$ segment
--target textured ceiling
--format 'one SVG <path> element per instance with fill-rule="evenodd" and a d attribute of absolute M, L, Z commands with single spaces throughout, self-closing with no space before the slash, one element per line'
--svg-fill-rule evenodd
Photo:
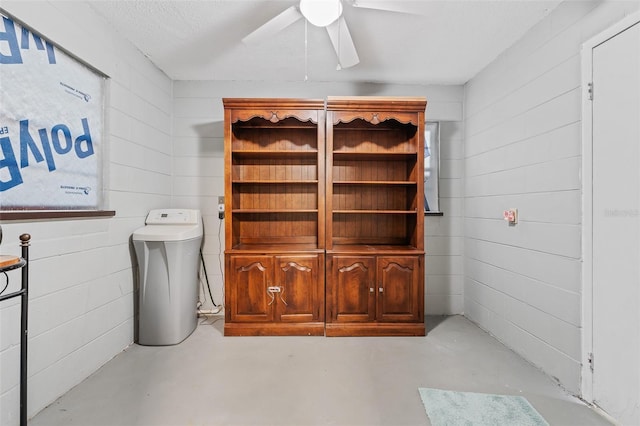
<path fill-rule="evenodd" d="M 242 44 L 242 38 L 298 1 L 242 0 L 156 1 L 130 0 L 86 1 L 123 36 L 130 41 L 173 80 L 242 80 L 267 81 L 339 81 L 414 84 L 462 84 L 469 80 L 555 8 L 562 1 L 512 0 L 489 1 L 483 0 L 449 1 L 429 0 L 391 0 L 402 4 L 415 14 L 390 12 L 352 7 L 350 0 L 343 0 L 345 17 L 360 58 L 360 64 L 347 69 L 337 70 L 337 60 L 326 31 L 300 20 L 273 36 L 251 45 Z"/>

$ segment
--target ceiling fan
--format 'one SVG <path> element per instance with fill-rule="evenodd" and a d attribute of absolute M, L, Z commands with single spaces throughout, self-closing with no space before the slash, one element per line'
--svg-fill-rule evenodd
<path fill-rule="evenodd" d="M 299 4 L 291 6 L 258 28 L 242 39 L 243 43 L 250 44 L 267 39 L 300 19 L 304 18 L 310 23 L 319 27 L 325 27 L 337 56 L 338 60 L 338 69 L 351 67 L 359 63 L 359 59 L 355 45 L 343 14 L 343 0 L 300 0 Z M 363 8 L 405 13 L 414 13 L 404 3 L 397 0 L 344 0 L 344 3 L 356 8 Z"/>

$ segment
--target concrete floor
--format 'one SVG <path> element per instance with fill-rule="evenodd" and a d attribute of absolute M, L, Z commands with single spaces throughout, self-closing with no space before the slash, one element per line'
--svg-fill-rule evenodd
<path fill-rule="evenodd" d="M 430 425 L 419 396 L 418 387 L 525 396 L 550 425 L 608 425 L 607 421 L 575 398 L 569 395 L 545 375 L 462 316 L 427 318 L 427 337 L 346 338 L 300 337 L 222 337 L 223 320 L 219 317 L 203 321 L 194 333 L 179 345 L 168 347 L 148 347 L 133 345 L 84 381 L 30 420 L 30 426 L 45 425 L 248 425 Z"/>

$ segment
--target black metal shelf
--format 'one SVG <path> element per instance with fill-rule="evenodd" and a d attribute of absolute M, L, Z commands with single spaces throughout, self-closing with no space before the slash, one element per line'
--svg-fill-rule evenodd
<path fill-rule="evenodd" d="M 6 300 L 17 297 L 21 297 L 21 331 L 20 354 L 20 426 L 27 426 L 27 352 L 28 330 L 28 290 L 29 284 L 28 279 L 29 247 L 31 236 L 28 234 L 23 234 L 19 237 L 22 252 L 20 260 L 16 263 L 4 267 L 0 267 L 0 273 L 21 268 L 22 276 L 21 289 L 17 291 L 7 294 L 0 294 L 0 302 Z"/>

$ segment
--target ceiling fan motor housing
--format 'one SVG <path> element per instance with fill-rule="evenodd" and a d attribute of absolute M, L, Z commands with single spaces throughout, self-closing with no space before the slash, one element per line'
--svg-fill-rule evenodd
<path fill-rule="evenodd" d="M 303 16 L 312 24 L 319 27 L 325 27 L 336 21 L 341 15 L 343 10 L 341 0 L 300 0 L 299 8 Z"/>

